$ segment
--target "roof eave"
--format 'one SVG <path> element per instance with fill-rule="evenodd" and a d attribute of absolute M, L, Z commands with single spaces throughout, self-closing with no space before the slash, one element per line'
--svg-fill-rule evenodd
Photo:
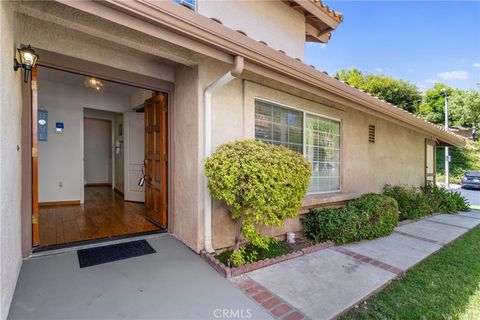
<path fill-rule="evenodd" d="M 242 55 L 246 61 L 245 70 L 252 66 L 259 66 L 265 70 L 274 74 L 282 75 L 282 79 L 291 79 L 302 86 L 302 88 L 314 94 L 324 93 L 327 99 L 334 99 L 345 105 L 371 113 L 378 114 L 386 118 L 422 132 L 440 141 L 459 147 L 465 145 L 465 141 L 462 137 L 446 131 L 442 128 L 426 121 L 400 108 L 340 81 L 301 62 L 248 37 L 178 5 L 167 1 L 163 2 L 151 2 L 147 0 L 125 2 L 120 0 L 109 0 L 102 2 L 56 0 L 67 5 L 113 21 L 119 23 L 110 12 L 101 12 L 99 5 L 105 5 L 112 9 L 152 24 L 158 25 L 186 36 L 190 39 L 203 43 L 215 49 L 215 57 L 219 57 L 221 52 L 233 55 Z M 128 27 L 144 32 L 148 29 L 150 35 L 160 38 L 165 37 L 165 31 L 153 34 L 150 26 L 145 27 L 141 24 L 130 21 Z M 195 46 L 195 42 L 184 42 L 178 44 L 184 47 Z M 228 60 L 233 63 L 232 55 Z M 176 41 L 169 37 L 167 41 Z"/>

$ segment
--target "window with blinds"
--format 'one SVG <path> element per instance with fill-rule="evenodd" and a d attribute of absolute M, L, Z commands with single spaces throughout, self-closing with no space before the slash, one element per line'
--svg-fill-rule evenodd
<path fill-rule="evenodd" d="M 261 101 L 256 101 L 255 126 L 255 135 L 256 139 L 265 142 L 284 146 L 292 150 L 303 153 L 303 113 L 298 111 L 282 107 Z"/>
<path fill-rule="evenodd" d="M 339 191 L 340 189 L 340 122 L 313 114 L 281 106 L 260 100 L 256 100 L 255 105 L 255 136 L 256 140 L 283 146 L 303 154 L 309 161 L 312 165 L 312 175 L 308 193 L 310 194 Z"/>

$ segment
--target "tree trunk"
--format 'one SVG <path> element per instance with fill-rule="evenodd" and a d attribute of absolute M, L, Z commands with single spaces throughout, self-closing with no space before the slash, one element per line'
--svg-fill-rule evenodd
<path fill-rule="evenodd" d="M 243 216 L 243 212 L 238 218 L 236 221 L 235 234 L 235 242 L 233 250 L 234 251 L 238 250 L 240 246 L 242 238 L 242 228 Z"/>

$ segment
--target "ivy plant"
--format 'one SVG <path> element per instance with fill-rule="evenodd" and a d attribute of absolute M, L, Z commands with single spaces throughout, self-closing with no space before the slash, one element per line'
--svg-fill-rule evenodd
<path fill-rule="evenodd" d="M 260 226 L 283 226 L 285 219 L 295 217 L 308 188 L 311 172 L 311 167 L 308 161 L 301 154 L 284 147 L 269 144 L 253 140 L 244 140 L 221 145 L 205 162 L 205 173 L 208 178 L 208 187 L 212 196 L 225 202 L 229 208 L 230 217 L 236 222 L 236 228 L 234 252 L 238 250 L 242 241 L 246 240 L 255 246 L 267 249 L 271 238 L 261 234 L 258 228 Z"/>

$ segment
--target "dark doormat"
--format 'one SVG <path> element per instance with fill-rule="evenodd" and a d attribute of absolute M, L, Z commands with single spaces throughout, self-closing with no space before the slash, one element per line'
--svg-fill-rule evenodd
<path fill-rule="evenodd" d="M 105 246 L 80 250 L 77 251 L 80 267 L 81 268 L 88 267 L 101 264 L 130 258 L 155 253 L 156 252 L 149 244 L 146 240 L 135 241 Z"/>

